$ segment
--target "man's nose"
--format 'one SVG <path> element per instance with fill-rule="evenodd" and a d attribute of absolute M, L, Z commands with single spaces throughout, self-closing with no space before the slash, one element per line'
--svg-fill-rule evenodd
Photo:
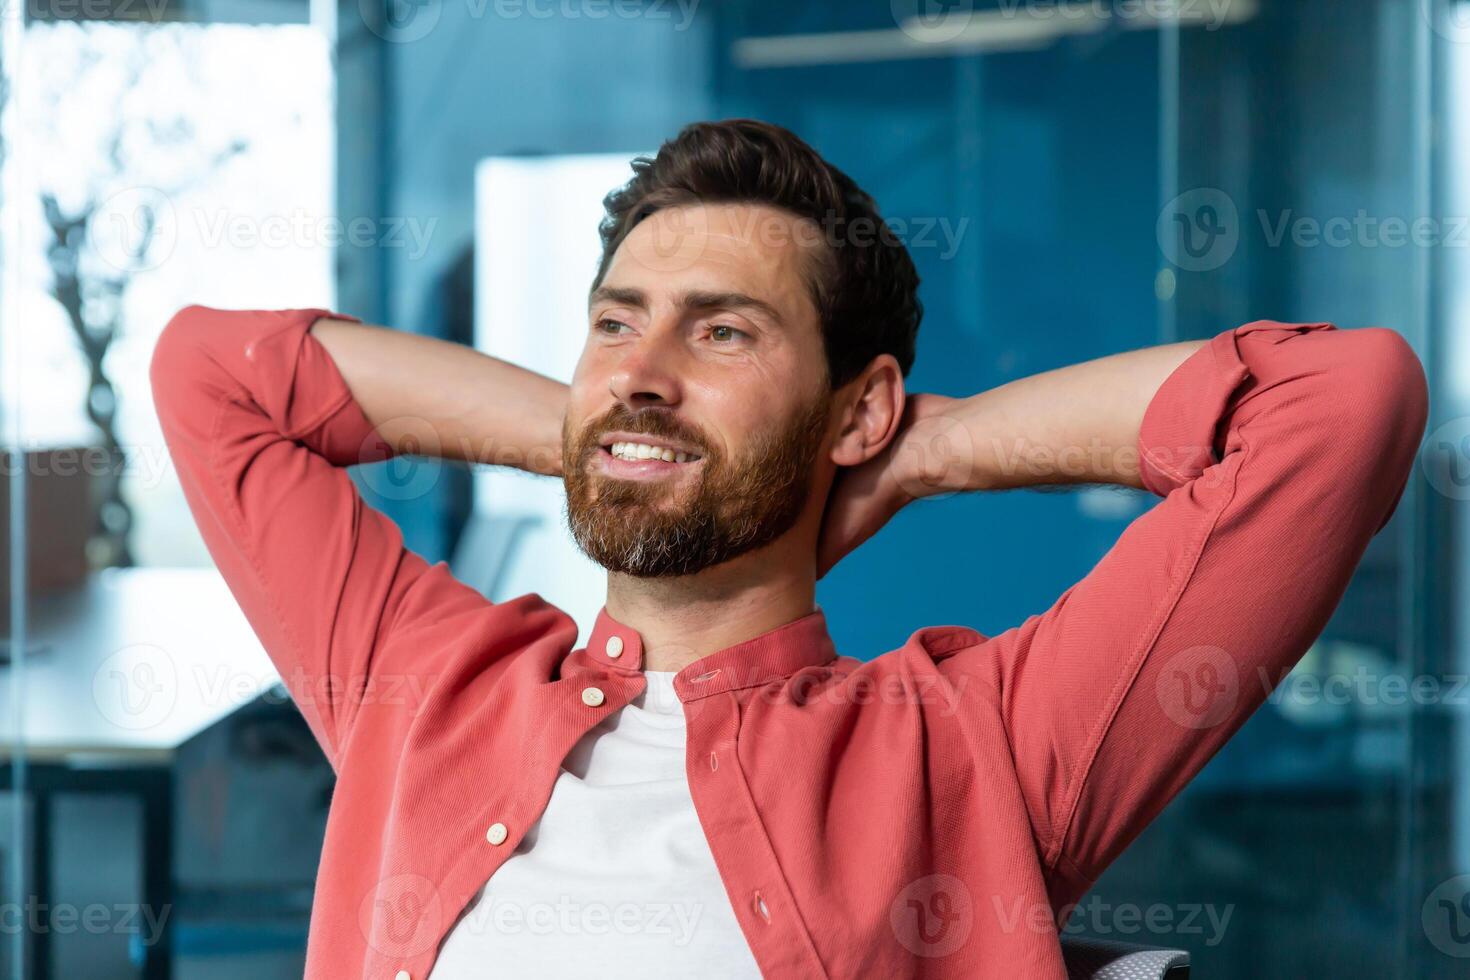
<path fill-rule="evenodd" d="M 609 387 L 614 396 L 631 409 L 651 405 L 676 405 L 680 402 L 682 357 L 676 330 L 655 329 L 647 332 L 627 349 L 612 376 Z"/>

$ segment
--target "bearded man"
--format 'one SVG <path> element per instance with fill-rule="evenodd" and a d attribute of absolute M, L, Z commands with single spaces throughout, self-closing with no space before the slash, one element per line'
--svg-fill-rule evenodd
<path fill-rule="evenodd" d="M 754 120 L 688 126 L 606 199 L 602 261 L 589 292 L 586 342 L 569 386 L 448 342 L 374 326 L 334 311 L 183 309 L 166 325 L 150 365 L 157 407 L 183 487 L 207 545 L 337 773 L 308 940 L 307 976 L 450 980 L 484 977 L 1064 977 L 1058 934 L 1077 899 L 1261 703 L 1322 630 L 1369 541 L 1394 512 L 1426 421 L 1425 375 L 1408 345 L 1392 330 L 1259 320 L 1198 340 L 1111 355 L 960 397 L 905 392 L 921 316 L 916 268 L 868 195 L 791 132 Z M 960 625 L 920 625 L 900 648 L 836 651 L 814 593 L 818 578 L 916 498 L 942 493 L 1095 482 L 1135 487 L 1160 498 L 1053 607 L 994 637 Z M 534 593 L 493 602 L 405 547 L 397 526 L 361 500 L 346 468 L 408 452 L 517 466 L 564 480 L 568 524 L 581 549 L 607 569 L 607 597 L 584 645 L 572 618 Z M 973 567 L 990 576 L 1036 556 L 976 552 Z M 947 541 L 923 540 L 895 575 L 917 575 Z"/>

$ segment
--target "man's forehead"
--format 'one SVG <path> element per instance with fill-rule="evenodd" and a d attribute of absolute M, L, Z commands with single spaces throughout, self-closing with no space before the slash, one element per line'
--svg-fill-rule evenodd
<path fill-rule="evenodd" d="M 611 260 L 605 284 L 629 288 L 685 291 L 736 289 L 803 289 L 811 249 L 821 242 L 815 223 L 775 207 L 752 204 L 687 205 L 662 209 L 642 221 L 626 237 Z"/>

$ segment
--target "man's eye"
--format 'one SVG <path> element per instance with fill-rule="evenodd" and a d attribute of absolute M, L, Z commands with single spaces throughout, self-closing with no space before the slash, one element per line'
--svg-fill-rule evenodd
<path fill-rule="evenodd" d="M 745 332 L 728 325 L 715 325 L 711 327 L 711 335 L 713 339 L 722 342 L 729 342 L 734 340 L 738 337 L 743 337 L 748 336 Z"/>
<path fill-rule="evenodd" d="M 604 318 L 597 321 L 596 326 L 597 331 L 613 335 L 617 335 L 619 329 L 628 326 L 620 321 Z"/>

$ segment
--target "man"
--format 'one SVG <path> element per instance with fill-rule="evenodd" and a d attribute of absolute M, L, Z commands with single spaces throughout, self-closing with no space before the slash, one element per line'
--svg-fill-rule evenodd
<path fill-rule="evenodd" d="M 1058 928 L 1095 879 L 1249 716 L 1324 627 L 1367 543 L 1394 512 L 1426 421 L 1426 384 L 1417 358 L 1393 331 L 1257 321 L 1211 338 L 1109 356 L 959 399 L 904 392 L 921 312 L 913 263 L 860 189 L 789 131 L 735 119 L 687 127 L 606 201 L 603 262 L 591 289 L 586 344 L 569 387 L 450 343 L 375 327 L 327 310 L 225 311 L 191 305 L 169 321 L 151 361 L 157 406 L 179 475 L 208 546 L 338 774 L 312 916 L 307 976 L 451 980 L 473 977 L 1063 977 Z M 1054 483 L 1114 483 L 1162 496 L 1052 608 L 993 638 L 962 626 L 919 627 L 902 647 L 865 661 L 837 655 L 814 597 L 815 580 L 917 496 Z M 565 480 L 568 522 L 582 549 L 608 569 L 607 600 L 582 648 L 572 619 L 533 593 L 494 604 L 404 547 L 397 527 L 359 499 L 345 467 L 409 452 L 517 466 Z M 981 554 L 974 567 L 994 575 L 1021 556 Z M 913 542 L 916 566 L 946 542 Z"/>

